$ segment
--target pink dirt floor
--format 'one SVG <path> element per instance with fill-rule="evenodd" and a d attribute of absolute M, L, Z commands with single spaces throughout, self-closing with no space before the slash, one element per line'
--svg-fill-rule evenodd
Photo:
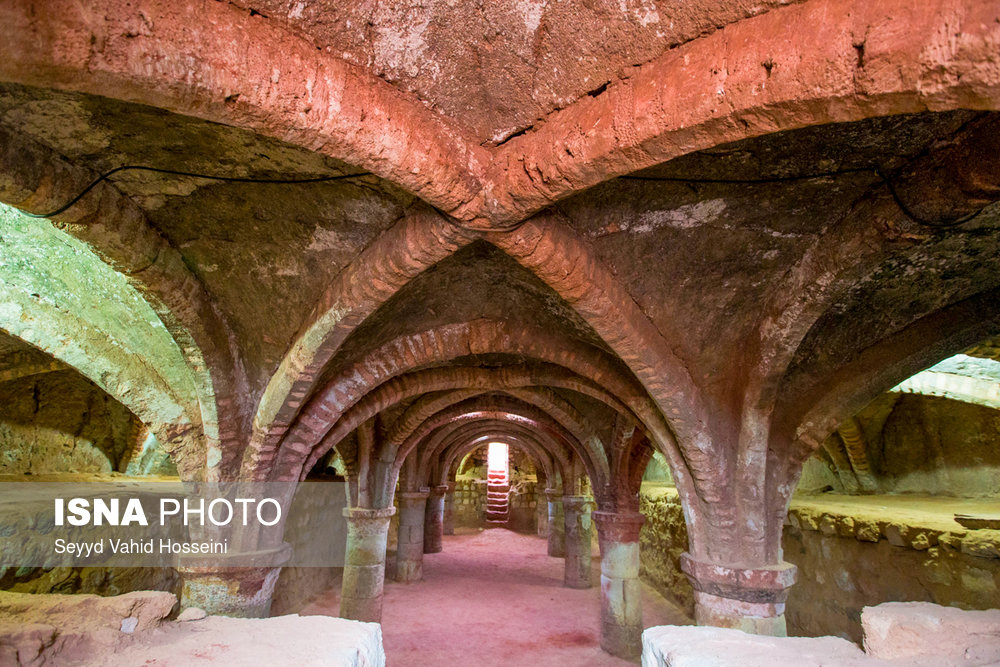
<path fill-rule="evenodd" d="M 382 625 L 384 644 L 389 667 L 458 666 L 566 666 L 589 667 L 636 664 L 607 655 L 599 648 L 599 558 L 593 559 L 593 588 L 578 590 L 563 587 L 563 560 L 546 555 L 546 539 L 495 528 L 444 537 L 444 552 L 424 555 L 422 581 L 406 585 L 386 580 Z M 643 618 L 646 626 L 691 623 L 683 611 L 643 583 Z M 300 613 L 337 615 L 339 586 L 333 587 Z"/>

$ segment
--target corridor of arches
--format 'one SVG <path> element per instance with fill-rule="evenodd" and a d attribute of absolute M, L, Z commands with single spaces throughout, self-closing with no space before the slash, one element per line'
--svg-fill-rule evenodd
<path fill-rule="evenodd" d="M 477 17 L 454 3 L 406 3 L 407 13 L 343 3 L 125 1 L 0 1 L 0 472 L 4 481 L 103 479 L 344 484 L 346 508 L 315 519 L 347 524 L 344 568 L 284 567 L 288 545 L 249 537 L 210 567 L 113 570 L 6 568 L 0 589 L 41 594 L 167 590 L 212 614 L 258 617 L 318 607 L 349 619 L 383 623 L 386 648 L 439 604 L 415 601 L 411 617 L 392 602 L 443 588 L 490 609 L 491 598 L 447 579 L 467 566 L 509 578 L 508 542 L 557 609 L 571 605 L 587 650 L 635 660 L 650 622 L 707 625 L 765 635 L 837 635 L 857 641 L 862 606 L 913 598 L 971 609 L 1000 608 L 1000 525 L 988 524 L 1000 490 L 1000 371 L 1000 12 L 987 0 L 761 3 L 704 2 L 674 16 L 580 5 L 576 19 L 545 5 L 537 20 L 508 7 Z M 490 473 L 490 443 L 504 444 L 504 472 Z M 860 574 L 873 565 L 894 572 L 881 583 Z"/>

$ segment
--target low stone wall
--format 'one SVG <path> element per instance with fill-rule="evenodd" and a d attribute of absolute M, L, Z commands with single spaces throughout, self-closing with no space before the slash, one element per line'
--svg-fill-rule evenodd
<path fill-rule="evenodd" d="M 812 636 L 828 634 L 860 641 L 860 614 L 864 607 L 890 601 L 921 601 L 967 609 L 988 609 L 1000 606 L 1000 530 L 949 530 L 915 519 L 904 520 L 887 513 L 877 514 L 877 508 L 863 512 L 842 512 L 824 506 L 822 500 L 793 500 L 784 534 L 783 545 L 785 559 L 799 566 L 799 581 L 790 591 L 786 616 L 790 634 Z"/>
<path fill-rule="evenodd" d="M 804 636 L 834 635 L 860 642 L 862 608 L 890 601 L 922 601 L 968 609 L 1000 608 L 1000 530 L 947 529 L 915 516 L 895 516 L 873 499 L 871 508 L 839 509 L 819 497 L 794 499 L 783 539 L 784 558 L 799 567 L 798 583 L 790 590 L 786 616 L 789 634 Z M 676 489 L 644 485 L 640 498 L 641 510 L 647 519 L 641 534 L 641 576 L 667 598 L 692 611 L 692 590 L 679 565 L 679 555 L 687 549 L 687 534 Z"/>

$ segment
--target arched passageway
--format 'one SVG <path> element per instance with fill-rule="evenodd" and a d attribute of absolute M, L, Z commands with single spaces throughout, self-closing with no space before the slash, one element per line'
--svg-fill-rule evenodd
<path fill-rule="evenodd" d="M 600 544 L 599 643 L 610 654 L 634 657 L 639 650 L 641 573 L 677 598 L 697 623 L 782 636 L 798 570 L 784 548 L 800 481 L 827 475 L 837 490 L 886 493 L 918 488 L 918 476 L 892 468 L 904 416 L 934 425 L 941 415 L 904 397 L 878 429 L 865 423 L 865 407 L 915 374 L 1000 332 L 1000 73 L 996 61 L 1000 16 L 987 0 L 763 2 L 759 7 L 707 1 L 680 13 L 657 3 L 572 3 L 468 12 L 460 3 L 419 3 L 404 10 L 358 3 L 54 1 L 9 0 L 0 6 L 0 326 L 9 339 L 10 406 L 25 404 L 41 385 L 14 376 L 71 367 L 148 429 L 183 480 L 345 484 L 347 539 L 338 613 L 362 621 L 383 619 L 387 576 L 422 586 L 425 555 L 446 551 L 462 457 L 491 442 L 504 442 L 532 465 L 534 533 L 546 532 L 545 553 L 560 557 L 567 589 L 596 584 L 588 554 L 594 538 Z M 209 567 L 186 569 L 183 603 L 242 616 L 290 608 L 338 574 L 282 566 L 287 544 L 251 533 Z M 937 440 L 926 456 L 943 464 L 921 483 L 972 485 L 990 465 L 968 453 L 953 459 Z M 124 475 L 147 470 L 115 453 L 107 464 Z M 949 400 L 960 391 L 926 379 L 921 390 Z M 649 554 L 670 564 L 651 574 Z M 654 498 L 643 489 L 670 476 Z M 878 453 L 861 445 L 877 431 Z"/>

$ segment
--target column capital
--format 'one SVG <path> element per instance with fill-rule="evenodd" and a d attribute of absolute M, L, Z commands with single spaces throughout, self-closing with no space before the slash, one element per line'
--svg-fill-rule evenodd
<path fill-rule="evenodd" d="M 698 560 L 685 551 L 680 558 L 681 569 L 687 576 L 696 591 L 716 596 L 749 603 L 766 604 L 785 603 L 789 589 L 795 582 L 797 577 L 797 569 L 795 565 L 785 562 L 770 566 L 751 568 L 725 565 Z"/>
<path fill-rule="evenodd" d="M 424 500 L 428 498 L 429 494 L 429 489 L 421 489 L 423 490 L 412 492 L 401 492 L 396 495 L 401 500 Z"/>
<path fill-rule="evenodd" d="M 562 496 L 562 492 L 557 489 L 553 488 L 547 488 L 543 491 L 549 501 L 554 501 L 561 500 Z"/>
<path fill-rule="evenodd" d="M 617 542 L 638 542 L 641 528 L 646 519 L 644 515 L 638 512 L 614 512 L 596 511 L 592 514 L 601 538 Z"/>
<path fill-rule="evenodd" d="M 428 490 L 431 497 L 443 497 L 448 492 L 449 488 L 447 484 L 442 485 L 431 486 Z"/>

